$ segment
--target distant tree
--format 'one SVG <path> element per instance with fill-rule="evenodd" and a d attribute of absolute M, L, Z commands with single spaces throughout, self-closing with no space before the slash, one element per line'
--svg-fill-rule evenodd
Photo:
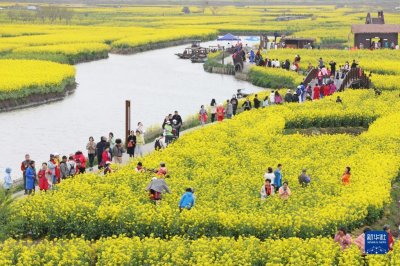
<path fill-rule="evenodd" d="M 182 12 L 185 14 L 190 14 L 191 12 L 188 6 L 186 6 L 182 8 Z"/>

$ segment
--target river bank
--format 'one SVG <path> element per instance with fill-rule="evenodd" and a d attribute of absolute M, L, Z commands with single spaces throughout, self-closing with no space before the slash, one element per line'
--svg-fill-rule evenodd
<path fill-rule="evenodd" d="M 27 95 L 23 97 L 0 100 L 0 113 L 5 112 L 28 108 L 50 103 L 62 100 L 69 95 L 73 94 L 77 87 L 77 84 L 74 79 L 72 79 L 65 82 L 57 88 L 54 87 L 49 89 L 56 91 L 44 92 L 40 92 L 43 90 L 34 88 L 32 89 L 26 89 L 30 91 L 26 93 Z M 35 90 L 32 94 L 31 90 Z"/>

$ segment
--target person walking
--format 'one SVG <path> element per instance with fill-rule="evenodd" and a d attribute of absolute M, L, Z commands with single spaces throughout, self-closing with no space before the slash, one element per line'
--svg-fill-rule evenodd
<path fill-rule="evenodd" d="M 231 119 L 233 115 L 233 106 L 229 99 L 226 102 L 226 117 L 227 119 Z"/>
<path fill-rule="evenodd" d="M 244 107 L 244 111 L 248 111 L 251 110 L 252 106 L 251 101 L 250 103 L 249 97 L 246 97 L 246 101 L 242 104 L 242 107 Z"/>
<path fill-rule="evenodd" d="M 317 83 L 316 83 L 313 89 L 313 100 L 319 100 L 320 98 L 320 89 Z"/>
<path fill-rule="evenodd" d="M 332 59 L 329 63 L 331 71 L 331 76 L 334 76 L 335 78 L 336 74 L 335 76 L 336 72 L 336 62 L 333 60 Z"/>
<path fill-rule="evenodd" d="M 86 169 L 86 159 L 82 152 L 83 151 L 78 150 L 75 154 L 75 157 L 74 157 L 77 164 L 77 168 L 81 174 L 85 173 Z"/>
<path fill-rule="evenodd" d="M 218 122 L 222 122 L 224 118 L 225 114 L 225 109 L 222 103 L 220 103 L 217 108 L 217 118 Z"/>
<path fill-rule="evenodd" d="M 136 153 L 138 157 L 143 157 L 144 150 L 143 149 L 143 148 L 145 144 L 144 135 L 139 132 L 141 131 L 137 130 L 136 131 Z"/>
<path fill-rule="evenodd" d="M 26 170 L 29 166 L 30 160 L 31 162 L 30 157 L 30 155 L 28 154 L 25 155 L 25 159 L 26 160 L 22 161 L 20 169 L 21 169 L 23 176 L 24 189 L 25 187 L 26 188 Z M 26 195 L 27 194 L 27 190 L 25 189 L 25 190 L 24 194 Z"/>
<path fill-rule="evenodd" d="M 36 175 L 35 166 L 35 162 L 31 160 L 27 169 L 26 170 L 26 185 L 25 189 L 27 190 L 27 194 L 29 195 L 33 193 L 35 189 L 35 183 Z"/>
<path fill-rule="evenodd" d="M 217 106 L 215 98 L 214 100 L 213 98 L 210 104 L 211 121 L 212 124 L 215 120 L 216 115 L 217 111 Z"/>
<path fill-rule="evenodd" d="M 60 178 L 62 179 L 66 179 L 69 175 L 68 167 L 67 162 L 67 158 L 66 156 L 62 156 L 62 161 L 60 163 Z"/>
<path fill-rule="evenodd" d="M 164 128 L 166 143 L 167 147 L 173 140 L 173 129 L 170 121 L 167 121 L 165 126 Z"/>
<path fill-rule="evenodd" d="M 178 139 L 180 135 L 180 130 L 183 125 L 183 121 L 181 116 L 179 115 L 178 111 L 174 111 L 174 115 L 173 115 L 172 119 L 177 121 L 175 129 L 176 131 L 176 135 Z"/>
<path fill-rule="evenodd" d="M 53 154 L 50 154 L 50 159 L 47 164 L 48 166 L 48 168 L 51 174 L 51 186 L 57 184 L 56 171 L 57 164 L 56 162 Z"/>
<path fill-rule="evenodd" d="M 99 169 L 101 169 L 104 165 L 101 164 L 102 160 L 102 155 L 107 145 L 106 139 L 107 138 L 103 136 L 100 138 L 100 142 L 97 143 L 96 147 L 97 161 Z"/>
<path fill-rule="evenodd" d="M 206 124 L 208 116 L 207 118 L 207 112 L 204 107 L 204 105 L 201 105 L 201 108 L 199 112 L 199 120 L 201 125 L 204 126 Z"/>
<path fill-rule="evenodd" d="M 68 169 L 68 177 L 74 176 L 76 173 L 76 163 L 73 156 L 69 156 L 68 161 L 68 165 L 67 163 Z M 101 160 L 100 158 L 99 164 L 100 166 Z"/>
<path fill-rule="evenodd" d="M 91 137 L 89 137 L 89 141 L 86 146 L 87 152 L 88 150 L 88 154 L 89 164 L 90 170 L 92 170 L 94 162 L 94 160 L 96 153 L 96 142 L 95 144 L 94 139 L 91 135 Z"/>
<path fill-rule="evenodd" d="M 133 158 L 134 156 L 135 147 L 136 143 L 136 137 L 133 130 L 131 130 L 129 135 L 127 139 L 127 152 L 130 158 Z"/>
<path fill-rule="evenodd" d="M 114 159 L 115 163 L 119 164 L 123 164 L 122 163 L 123 154 L 126 152 L 122 144 L 122 140 L 118 138 L 115 142 L 116 142 L 116 145 L 114 147 L 112 152 L 114 156 Z"/>
<path fill-rule="evenodd" d="M 275 186 L 275 187 L 277 190 L 281 187 L 282 183 L 282 164 L 278 164 L 277 168 L 274 172 L 274 182 L 273 182 Z"/>
<path fill-rule="evenodd" d="M 180 200 L 179 205 L 180 212 L 185 209 L 188 210 L 190 210 L 193 206 L 194 208 L 195 201 L 194 192 L 192 188 L 187 188 L 185 193 L 182 196 Z"/>
<path fill-rule="evenodd" d="M 233 95 L 230 101 L 231 105 L 232 103 L 233 111 L 233 115 L 236 115 L 238 104 L 237 96 L 235 95 Z"/>
<path fill-rule="evenodd" d="M 49 176 L 51 176 L 51 174 L 47 167 L 47 163 L 43 161 L 42 166 L 38 173 L 39 185 L 40 192 L 41 191 L 47 191 L 49 188 L 49 184 L 48 179 L 49 181 Z"/>
<path fill-rule="evenodd" d="M 112 151 L 115 145 L 115 140 L 114 135 L 111 131 L 109 134 L 108 140 L 107 141 L 110 148 L 110 149 L 111 161 L 113 156 Z"/>
<path fill-rule="evenodd" d="M 253 99 L 254 104 L 254 108 L 258 109 L 260 106 L 261 101 L 258 99 L 258 94 L 255 94 L 254 101 Z"/>
<path fill-rule="evenodd" d="M 99 163 L 99 167 L 101 165 L 103 167 L 107 164 L 105 163 L 111 161 L 110 147 L 106 147 L 102 154 L 102 159 L 100 165 Z"/>
<path fill-rule="evenodd" d="M 5 173 L 3 187 L 5 191 L 6 195 L 9 194 L 12 187 L 13 183 L 11 176 L 12 169 L 10 168 L 6 168 L 5 171 Z"/>

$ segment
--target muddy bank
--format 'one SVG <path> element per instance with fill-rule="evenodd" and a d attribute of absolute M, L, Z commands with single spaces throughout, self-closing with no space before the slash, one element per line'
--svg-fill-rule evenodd
<path fill-rule="evenodd" d="M 188 39 L 183 39 L 170 41 L 166 41 L 154 43 L 151 43 L 134 47 L 123 47 L 119 48 L 117 47 L 113 47 L 110 52 L 112 53 L 119 54 L 133 54 L 142 52 L 147 51 L 164 48 L 181 45 L 188 44 L 192 44 L 190 43 L 194 40 L 198 38 L 194 37 L 192 38 Z M 209 36 L 204 39 L 201 40 L 206 41 L 207 41 L 215 39 L 218 36 L 214 35 L 216 36 Z"/>
<path fill-rule="evenodd" d="M 77 86 L 77 82 L 73 82 L 66 85 L 62 91 L 58 92 L 51 92 L 42 94 L 40 93 L 34 93 L 22 98 L 12 99 L 0 100 L 0 112 L 4 112 L 36 106 L 53 102 L 62 100 L 63 99 L 74 92 Z"/>

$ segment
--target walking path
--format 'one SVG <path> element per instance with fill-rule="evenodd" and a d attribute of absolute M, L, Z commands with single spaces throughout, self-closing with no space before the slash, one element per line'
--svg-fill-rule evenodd
<path fill-rule="evenodd" d="M 144 145 L 143 150 L 144 157 L 154 151 L 154 141 Z M 15 199 L 24 197 L 27 195 L 24 195 L 24 190 L 23 190 L 13 193 L 12 197 Z M 190 132 L 198 129 L 202 127 L 200 125 L 195 127 L 187 129 L 181 132 L 180 131 L 180 136 L 181 136 Z M 129 163 L 130 159 L 131 159 L 127 153 L 123 153 L 122 165 Z M 100 173 L 102 172 L 98 172 L 98 167 L 97 165 L 93 167 L 92 171 L 89 171 L 89 168 L 85 169 L 88 171 L 85 173 Z M 34 191 L 38 192 L 39 191 L 39 187 L 37 185 Z M 206 126 L 211 125 L 211 123 L 204 125 Z"/>

